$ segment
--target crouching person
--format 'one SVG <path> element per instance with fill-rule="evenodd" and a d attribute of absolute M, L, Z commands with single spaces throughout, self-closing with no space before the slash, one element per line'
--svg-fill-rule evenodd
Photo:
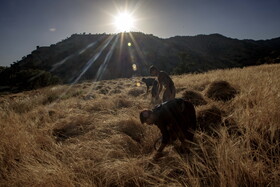
<path fill-rule="evenodd" d="M 159 129 L 162 135 L 161 145 L 157 151 L 157 154 L 155 155 L 155 159 L 159 157 L 167 144 L 174 140 L 179 139 L 181 143 L 181 145 L 184 149 L 188 149 L 186 146 L 186 140 L 193 141 L 194 133 L 196 129 L 196 114 L 194 106 L 189 102 L 182 99 L 174 99 L 163 103 L 157 106 L 151 110 L 143 110 L 140 114 L 140 120 L 142 124 L 145 123 L 149 125 L 155 124 Z"/>
<path fill-rule="evenodd" d="M 147 88 L 146 93 L 146 95 L 149 91 L 149 87 L 150 89 L 151 85 L 152 87 L 155 80 L 154 78 L 142 78 L 142 82 L 144 82 L 145 83 Z"/>

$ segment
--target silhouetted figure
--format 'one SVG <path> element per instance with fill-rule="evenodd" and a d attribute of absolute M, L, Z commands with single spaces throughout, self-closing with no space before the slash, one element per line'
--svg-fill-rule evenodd
<path fill-rule="evenodd" d="M 186 149 L 186 144 L 185 140 L 193 141 L 194 132 L 197 126 L 196 123 L 196 113 L 193 104 L 189 102 L 182 99 L 174 99 L 163 103 L 157 106 L 151 110 L 143 110 L 140 114 L 140 120 L 142 124 L 145 123 L 149 125 L 155 124 L 160 130 L 162 135 L 161 145 L 160 146 L 155 157 L 159 157 L 161 153 L 167 144 L 179 138 L 181 142 L 181 146 Z"/>
<path fill-rule="evenodd" d="M 165 88 L 163 95 L 162 101 L 164 102 L 175 98 L 176 92 L 175 88 L 174 83 L 170 77 L 167 73 L 163 71 L 159 71 L 155 66 L 151 66 L 150 69 L 150 74 L 153 76 L 157 76 L 157 79 L 159 84 L 159 88 L 158 95 L 161 93 L 163 85 Z"/>
<path fill-rule="evenodd" d="M 158 103 L 158 102 L 160 99 L 158 93 L 158 81 L 156 80 L 154 80 L 152 89 L 151 90 L 152 99 L 151 97 L 151 103 L 154 104 Z"/>
<path fill-rule="evenodd" d="M 142 83 L 143 81 L 146 85 L 147 89 L 146 93 L 148 93 L 150 86 L 153 86 L 153 83 L 155 79 L 153 78 L 142 78 Z"/>

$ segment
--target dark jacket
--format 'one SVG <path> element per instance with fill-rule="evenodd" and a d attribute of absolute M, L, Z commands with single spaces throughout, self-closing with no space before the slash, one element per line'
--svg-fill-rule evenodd
<path fill-rule="evenodd" d="M 160 130 L 162 134 L 162 143 L 168 144 L 171 140 L 174 140 L 178 138 L 181 139 L 186 139 L 192 141 L 193 139 L 193 133 L 196 129 L 196 116 L 195 109 L 192 103 L 185 101 L 182 99 L 175 99 L 168 101 L 161 104 L 157 106 L 153 109 L 153 113 L 157 115 L 158 117 L 156 121 L 155 120 L 155 125 L 157 125 Z"/>

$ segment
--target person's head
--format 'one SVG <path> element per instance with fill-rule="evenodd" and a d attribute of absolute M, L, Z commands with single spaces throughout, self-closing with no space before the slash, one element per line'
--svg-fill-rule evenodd
<path fill-rule="evenodd" d="M 157 76 L 159 72 L 159 71 L 155 66 L 151 66 L 150 69 L 150 75 L 155 76 Z"/>
<path fill-rule="evenodd" d="M 143 110 L 140 114 L 140 120 L 142 124 L 146 123 L 146 124 L 150 125 L 154 124 L 155 120 L 154 117 L 155 119 L 155 117 L 152 111 L 150 110 Z"/>

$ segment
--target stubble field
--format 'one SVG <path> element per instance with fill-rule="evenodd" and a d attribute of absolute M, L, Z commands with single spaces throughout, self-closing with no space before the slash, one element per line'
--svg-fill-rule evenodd
<path fill-rule="evenodd" d="M 0 96 L 0 186 L 7 186 L 276 186 L 280 185 L 280 64 L 250 67 L 241 69 L 218 70 L 200 74 L 189 74 L 172 77 L 177 90 L 177 97 L 182 97 L 191 91 L 201 96 L 204 101 L 196 105 L 197 116 L 200 125 L 209 125 L 210 132 L 198 131 L 195 136 L 195 141 L 190 148 L 192 153 L 182 154 L 177 151 L 176 144 L 168 146 L 159 160 L 154 160 L 154 142 L 160 137 L 160 133 L 155 126 L 141 125 L 139 118 L 139 112 L 144 109 L 154 107 L 150 103 L 150 95 L 145 94 L 145 86 L 136 84 L 140 82 L 141 77 L 103 81 L 93 83 L 89 82 L 73 85 L 61 85 L 32 91 Z M 219 101 L 211 99 L 207 93 L 212 82 L 223 80 L 227 82 L 237 90 L 235 97 L 227 101 Z M 204 116 L 206 110 L 218 111 L 218 120 Z"/>

